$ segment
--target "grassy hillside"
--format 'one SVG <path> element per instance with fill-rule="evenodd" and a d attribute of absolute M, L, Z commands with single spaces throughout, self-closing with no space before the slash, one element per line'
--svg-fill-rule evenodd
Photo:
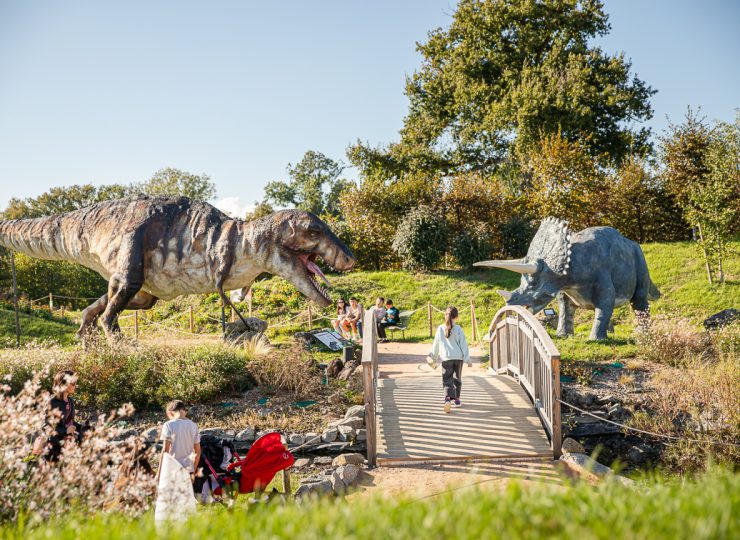
<path fill-rule="evenodd" d="M 68 319 L 43 317 L 31 314 L 20 313 L 19 320 L 21 331 L 21 340 L 22 344 L 32 341 L 54 341 L 64 345 L 72 344 L 75 340 L 75 333 L 79 326 Z M 0 308 L 0 347 L 15 346 L 15 323 L 13 311 Z"/>
<path fill-rule="evenodd" d="M 543 485 L 526 487 L 513 483 L 502 491 L 468 490 L 447 492 L 438 496 L 394 499 L 380 496 L 368 499 L 326 501 L 304 505 L 287 504 L 260 505 L 229 512 L 220 507 L 199 509 L 197 515 L 186 525 L 171 525 L 157 532 L 151 513 L 135 520 L 120 515 L 72 517 L 58 523 L 45 524 L 34 530 L 25 529 L 23 524 L 9 525 L 0 530 L 0 537 L 8 540 L 44 538 L 67 539 L 86 538 L 131 539 L 165 537 L 188 539 L 225 538 L 317 539 L 438 538 L 472 539 L 493 538 L 586 538 L 590 539 L 649 538 L 692 539 L 737 538 L 740 533 L 740 477 L 728 472 L 716 471 L 696 481 L 649 482 L 637 489 L 610 482 L 595 487 L 584 483 L 569 487 Z"/>
<path fill-rule="evenodd" d="M 410 330 L 405 336 L 411 340 L 428 340 L 427 301 L 440 309 L 451 304 L 459 307 L 461 314 L 459 321 L 470 338 L 471 331 L 470 302 L 474 301 L 480 333 L 484 334 L 494 314 L 505 303 L 495 290 L 502 289 L 512 290 L 518 286 L 520 276 L 504 270 L 490 270 L 468 273 L 449 270 L 441 270 L 428 274 L 418 274 L 402 271 L 354 272 L 344 275 L 330 275 L 333 298 L 356 296 L 368 308 L 377 296 L 392 298 L 401 310 L 419 309 L 412 318 Z M 709 286 L 702 262 L 692 242 L 649 244 L 643 246 L 653 280 L 663 295 L 651 305 L 653 315 L 684 319 L 697 327 L 705 317 L 722 309 L 740 306 L 740 257 L 735 257 L 726 261 L 726 284 Z M 594 312 L 578 310 L 575 338 L 556 340 L 564 359 L 599 359 L 622 358 L 634 355 L 636 349 L 633 339 L 634 320 L 628 305 L 617 309 L 614 315 L 615 330 L 611 340 L 603 343 L 587 342 Z M 202 332 L 219 332 L 220 303 L 216 295 L 181 298 L 171 302 L 161 303 L 147 313 L 147 317 L 183 331 L 188 329 L 187 307 L 194 304 L 196 330 Z M 291 286 L 281 279 L 274 278 L 255 285 L 254 303 L 255 315 L 277 324 L 306 309 L 306 300 Z M 30 318 L 22 320 L 23 335 L 41 338 L 55 337 L 65 344 L 73 340 L 74 327 Z M 305 315 L 289 325 L 269 330 L 271 339 L 281 340 L 306 327 Z M 1 324 L 0 339 L 12 337 L 12 324 Z M 321 313 L 314 308 L 315 325 L 329 325 L 328 320 L 317 319 Z M 442 314 L 433 310 L 433 325 L 442 323 Z M 131 332 L 131 318 L 120 321 L 126 332 Z M 734 241 L 730 247 L 736 253 L 740 251 L 740 241 Z M 10 313 L 0 311 L 1 320 L 10 322 Z M 146 335 L 148 327 L 142 322 L 142 332 Z M 331 316 L 331 307 L 322 313 Z M 240 308 L 246 312 L 246 303 Z"/>

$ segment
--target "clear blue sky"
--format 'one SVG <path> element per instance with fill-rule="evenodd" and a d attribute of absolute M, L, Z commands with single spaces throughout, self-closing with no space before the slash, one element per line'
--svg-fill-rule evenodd
<path fill-rule="evenodd" d="M 314 149 L 341 160 L 348 145 L 359 138 L 374 144 L 396 140 L 407 105 L 403 92 L 404 78 L 420 64 L 414 43 L 425 38 L 427 30 L 448 24 L 456 2 L 449 0 L 378 1 L 258 2 L 129 1 L 124 2 L 0 0 L 0 209 L 13 197 L 35 196 L 54 186 L 91 182 L 95 184 L 144 180 L 159 168 L 170 166 L 210 175 L 216 183 L 221 207 L 240 209 L 258 199 L 267 180 L 284 178 L 286 164 L 298 161 L 306 150 Z M 650 124 L 658 132 L 666 126 L 666 116 L 679 122 L 687 106 L 700 106 L 709 119 L 731 120 L 740 102 L 740 2 L 733 0 L 652 0 L 605 0 L 613 32 L 599 43 L 609 52 L 623 51 L 632 59 L 634 72 L 660 92 L 652 100 L 656 114 Z"/>

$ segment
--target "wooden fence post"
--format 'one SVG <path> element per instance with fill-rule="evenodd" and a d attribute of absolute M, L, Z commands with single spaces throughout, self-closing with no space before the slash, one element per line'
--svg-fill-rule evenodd
<path fill-rule="evenodd" d="M 49 293 L 49 309 L 50 313 L 53 312 L 53 294 L 51 293 Z"/>
<path fill-rule="evenodd" d="M 235 318 L 236 316 L 234 307 L 232 305 L 231 309 L 230 322 L 235 322 Z"/>
<path fill-rule="evenodd" d="M 193 307 L 191 304 L 189 307 L 189 329 L 191 334 L 194 333 L 194 322 Z"/>
<path fill-rule="evenodd" d="M 225 314 L 225 307 L 222 303 L 221 310 L 221 319 L 222 333 L 225 333 L 226 329 Z"/>
<path fill-rule="evenodd" d="M 313 323 L 312 308 L 310 303 L 308 306 L 308 325 L 309 331 L 313 331 Z"/>
<path fill-rule="evenodd" d="M 139 310 L 135 310 L 134 313 L 134 324 L 135 336 L 138 340 L 139 334 Z"/>
<path fill-rule="evenodd" d="M 63 318 L 65 314 L 65 307 L 63 304 L 60 308 L 61 312 L 61 317 Z"/>
<path fill-rule="evenodd" d="M 283 489 L 285 494 L 288 495 L 291 493 L 291 479 L 290 470 L 288 467 L 287 469 L 283 469 Z"/>
<path fill-rule="evenodd" d="M 471 306 L 470 304 L 471 312 L 471 327 L 472 331 L 471 333 L 473 342 L 477 341 L 476 316 L 474 302 L 475 301 L 471 300 Z"/>
<path fill-rule="evenodd" d="M 429 337 L 433 337 L 432 318 L 432 307 L 431 302 L 428 302 L 428 317 Z"/>
<path fill-rule="evenodd" d="M 11 264 L 12 276 L 13 296 L 15 319 L 16 347 L 20 348 L 20 335 L 19 314 L 18 299 L 17 284 L 16 271 L 14 251 L 11 250 Z"/>

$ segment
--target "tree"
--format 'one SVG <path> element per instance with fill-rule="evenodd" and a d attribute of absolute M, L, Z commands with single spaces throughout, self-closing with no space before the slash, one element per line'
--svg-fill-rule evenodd
<path fill-rule="evenodd" d="M 527 199 L 532 215 L 541 218 L 552 216 L 569 221 L 574 230 L 590 226 L 603 224 L 605 213 L 604 209 L 606 186 L 604 176 L 585 145 L 579 142 L 571 142 L 559 133 L 545 135 L 536 149 L 528 155 L 525 167 L 531 183 L 527 195 Z"/>
<path fill-rule="evenodd" d="M 685 240 L 689 237 L 690 227 L 684 218 L 675 198 L 665 187 L 661 178 L 645 160 L 631 155 L 628 160 L 606 177 L 609 182 L 608 195 L 608 210 L 605 223 L 617 228 L 623 235 L 640 243 L 648 242 Z"/>
<path fill-rule="evenodd" d="M 336 162 L 319 152 L 309 150 L 295 166 L 289 164 L 287 170 L 290 181 L 270 181 L 265 188 L 265 200 L 278 206 L 293 206 L 313 213 L 320 216 L 324 214 L 337 217 L 340 213 L 339 202 L 342 192 L 352 185 L 351 181 L 339 178 L 344 168 L 341 163 Z"/>
<path fill-rule="evenodd" d="M 265 217 L 274 213 L 274 208 L 268 203 L 264 201 L 255 204 L 255 208 L 251 211 L 246 213 L 244 220 L 247 222 L 264 217 Z"/>
<path fill-rule="evenodd" d="M 216 197 L 216 188 L 214 183 L 207 174 L 196 175 L 176 168 L 165 168 L 159 170 L 148 180 L 142 183 L 133 185 L 133 189 L 150 195 L 175 196 L 184 196 L 194 200 L 207 201 Z"/>
<path fill-rule="evenodd" d="M 83 208 L 102 201 L 123 197 L 130 194 L 131 188 L 120 184 L 97 186 L 90 184 L 84 184 L 65 187 L 55 187 L 35 198 L 29 198 L 23 199 L 13 198 L 9 201 L 8 206 L 2 214 L 3 219 L 16 219 L 41 217 L 59 214 Z"/>
<path fill-rule="evenodd" d="M 470 171 L 493 172 L 507 159 L 528 153 L 545 135 L 560 133 L 569 142 L 587 140 L 591 156 L 617 163 L 630 152 L 641 153 L 649 148 L 649 128 L 630 128 L 633 123 L 650 119 L 653 113 L 648 100 L 655 91 L 630 72 L 631 64 L 622 54 L 611 56 L 592 44 L 593 38 L 607 34 L 610 28 L 600 0 L 460 0 L 449 28 L 430 31 L 426 42 L 416 45 L 423 58 L 421 68 L 407 79 L 405 92 L 410 103 L 398 143 L 374 149 L 357 144 L 349 152 L 350 159 L 358 167 L 383 170 L 386 177 L 398 177 L 410 170 L 451 172 Z"/>
<path fill-rule="evenodd" d="M 667 134 L 662 138 L 661 155 L 665 169 L 663 174 L 668 188 L 675 196 L 687 221 L 695 227 L 698 233 L 698 244 L 704 259 L 709 282 L 714 283 L 715 266 L 719 281 L 724 282 L 723 262 L 728 237 L 738 230 L 740 190 L 740 115 L 733 124 L 720 122 L 712 129 L 689 108 L 683 124 L 669 126 Z"/>
<path fill-rule="evenodd" d="M 439 210 L 425 205 L 420 205 L 409 213 L 400 224 L 394 235 L 392 246 L 401 259 L 404 268 L 415 270 L 431 271 L 443 257 L 446 251 L 448 233 L 447 224 Z"/>

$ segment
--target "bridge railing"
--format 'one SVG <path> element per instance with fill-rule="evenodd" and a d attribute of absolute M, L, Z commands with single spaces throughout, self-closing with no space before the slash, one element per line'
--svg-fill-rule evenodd
<path fill-rule="evenodd" d="M 375 318 L 375 307 L 365 312 L 363 320 L 363 348 L 362 353 L 363 387 L 364 398 L 367 454 L 368 467 L 376 467 L 377 461 L 376 404 L 378 369 L 378 353 L 377 330 Z"/>
<path fill-rule="evenodd" d="M 490 343 L 489 348 L 490 367 L 497 372 L 505 372 L 516 377 L 521 385 L 529 395 L 550 439 L 554 458 L 558 458 L 561 453 L 560 373 L 560 354 L 546 330 L 529 311 L 519 306 L 510 305 L 504 307 L 497 312 L 489 328 Z"/>

